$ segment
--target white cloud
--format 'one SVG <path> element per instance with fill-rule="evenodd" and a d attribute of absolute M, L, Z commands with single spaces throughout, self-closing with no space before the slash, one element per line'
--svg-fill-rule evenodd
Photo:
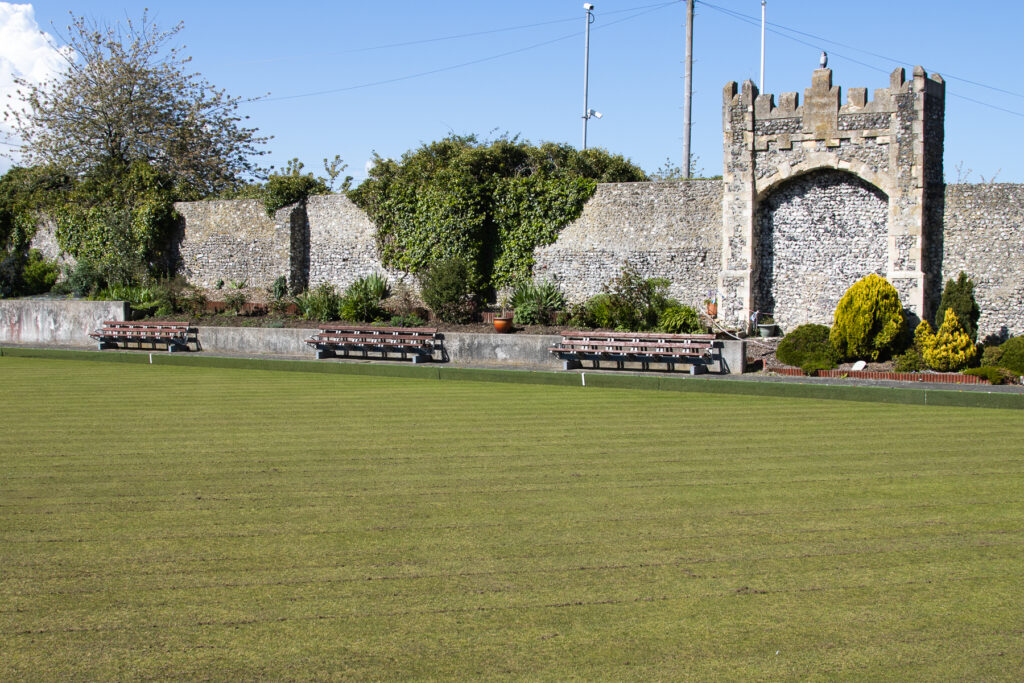
<path fill-rule="evenodd" d="M 0 111 L 6 110 L 8 106 L 21 109 L 21 105 L 17 98 L 17 88 L 14 84 L 14 78 L 19 76 L 34 82 L 40 82 L 58 73 L 66 62 L 60 51 L 53 46 L 55 41 L 48 35 L 41 32 L 36 20 L 32 4 L 16 4 L 0 2 Z M 0 154 L 11 152 L 11 131 L 0 115 Z M 12 165 L 9 160 L 0 158 L 0 171 L 4 171 Z"/>

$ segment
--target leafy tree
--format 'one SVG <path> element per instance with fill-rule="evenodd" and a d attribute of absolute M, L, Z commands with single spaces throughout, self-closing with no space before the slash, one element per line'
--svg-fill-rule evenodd
<path fill-rule="evenodd" d="M 579 215 L 586 200 L 592 195 L 596 182 L 623 182 L 647 179 L 643 171 L 624 158 L 599 149 L 578 151 L 566 144 L 545 143 L 538 146 L 507 136 L 483 143 L 474 136 L 451 136 L 406 152 L 399 161 L 376 156 L 367 180 L 350 193 L 351 199 L 368 213 L 376 225 L 379 251 L 385 264 L 412 272 L 419 272 L 434 262 L 452 259 L 463 260 L 478 277 L 482 287 L 507 285 L 530 275 L 533 248 L 553 241 L 562 227 Z"/>
<path fill-rule="evenodd" d="M 332 160 L 329 160 L 325 157 L 323 161 L 324 168 L 329 180 L 327 184 L 329 191 L 334 192 L 336 183 L 341 174 L 348 166 L 342 159 L 341 156 L 336 154 Z M 343 179 L 339 188 L 340 192 L 349 192 L 354 176 L 348 175 Z"/>
<path fill-rule="evenodd" d="M 108 25 L 72 14 L 65 35 L 57 34 L 66 44 L 64 70 L 53 78 L 37 84 L 20 77 L 14 78 L 25 109 L 8 108 L 4 115 L 23 140 L 22 157 L 30 165 L 54 165 L 75 178 L 94 176 L 101 171 L 126 171 L 139 161 L 150 165 L 159 173 L 174 180 L 176 197 L 189 200 L 209 195 L 237 183 L 240 177 L 260 172 L 251 159 L 264 153 L 258 148 L 267 140 L 243 124 L 238 109 L 243 100 L 226 94 L 186 68 L 190 60 L 179 47 L 168 46 L 185 26 L 181 23 L 168 30 L 161 30 L 144 12 L 140 21 Z"/>
<path fill-rule="evenodd" d="M 650 175 L 650 180 L 657 182 L 685 180 L 683 172 L 680 166 L 674 163 L 670 157 L 666 157 L 662 165 Z M 695 179 L 704 177 L 704 170 L 700 165 L 699 156 L 691 154 L 689 178 Z"/>

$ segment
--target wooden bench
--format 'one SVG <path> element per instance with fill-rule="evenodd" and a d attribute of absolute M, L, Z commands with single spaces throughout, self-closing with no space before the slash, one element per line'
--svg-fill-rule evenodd
<path fill-rule="evenodd" d="M 599 368 L 600 361 L 615 361 L 617 369 L 624 369 L 625 362 L 640 362 L 643 370 L 648 370 L 650 362 L 665 363 L 669 371 L 673 371 L 676 364 L 689 364 L 691 375 L 707 371 L 707 365 L 714 362 L 714 334 L 681 334 L 591 331 L 562 331 L 562 340 L 558 346 L 549 348 L 550 352 L 562 359 L 566 370 L 581 368 L 583 360 L 591 360 L 595 369 Z"/>
<path fill-rule="evenodd" d="M 380 327 L 335 326 L 319 328 L 318 334 L 304 341 L 316 349 L 316 359 L 339 357 L 351 357 L 353 353 L 359 353 L 361 358 L 370 358 L 370 353 L 380 354 L 374 357 L 386 360 L 390 354 L 398 354 L 404 360 L 411 356 L 413 364 L 433 359 L 434 349 L 441 349 L 440 336 L 435 328 L 402 328 Z"/>
<path fill-rule="evenodd" d="M 97 340 L 99 349 L 126 348 L 128 344 L 136 344 L 141 350 L 143 343 L 155 348 L 157 344 L 166 345 L 168 352 L 189 351 L 189 343 L 195 343 L 198 348 L 197 330 L 187 322 L 148 322 L 104 321 L 103 326 L 88 335 Z"/>

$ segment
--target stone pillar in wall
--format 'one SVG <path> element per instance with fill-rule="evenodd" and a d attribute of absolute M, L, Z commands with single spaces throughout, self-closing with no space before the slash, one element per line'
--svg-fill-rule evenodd
<path fill-rule="evenodd" d="M 719 314 L 723 320 L 734 323 L 744 321 L 753 307 L 754 245 L 754 221 L 756 216 L 754 141 L 754 102 L 758 95 L 758 90 L 751 80 L 746 80 L 739 95 L 735 81 L 727 84 L 724 91 L 725 104 L 723 122 L 724 147 L 725 151 L 723 167 L 723 199 L 722 266 L 719 277 Z"/>
<path fill-rule="evenodd" d="M 734 82 L 725 86 L 723 109 L 724 146 L 722 260 L 719 315 L 727 322 L 744 325 L 757 304 L 759 277 L 772 277 L 772 272 L 761 273 L 758 240 L 775 237 L 761 234 L 758 208 L 781 185 L 798 176 L 823 169 L 833 169 L 857 176 L 885 194 L 889 200 L 885 264 L 864 265 L 865 271 L 882 273 L 897 289 L 906 308 L 923 317 L 937 295 L 932 291 L 942 284 L 933 274 L 941 269 L 942 174 L 943 121 L 945 88 L 942 78 L 916 67 L 910 81 L 902 68 L 893 71 L 888 88 L 878 89 L 869 101 L 866 88 L 851 88 L 844 105 L 840 87 L 833 86 L 831 69 L 815 69 L 802 105 L 797 93 L 782 93 L 777 105 L 772 94 L 760 94 L 749 79 L 739 90 Z M 790 314 L 788 328 L 804 322 L 831 322 L 832 310 L 808 310 L 801 321 Z M 818 228 L 823 249 L 830 247 L 827 226 L 807 225 L 809 236 Z M 772 244 L 772 255 L 784 252 L 785 245 Z M 846 289 L 853 281 L 828 285 Z"/>

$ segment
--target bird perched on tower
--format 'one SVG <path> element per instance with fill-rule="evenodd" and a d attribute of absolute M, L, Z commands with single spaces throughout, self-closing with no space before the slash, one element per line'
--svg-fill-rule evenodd
<path fill-rule="evenodd" d="M 828 56 L 826 51 L 822 51 L 819 62 L 821 70 L 827 67 L 828 60 Z"/>

